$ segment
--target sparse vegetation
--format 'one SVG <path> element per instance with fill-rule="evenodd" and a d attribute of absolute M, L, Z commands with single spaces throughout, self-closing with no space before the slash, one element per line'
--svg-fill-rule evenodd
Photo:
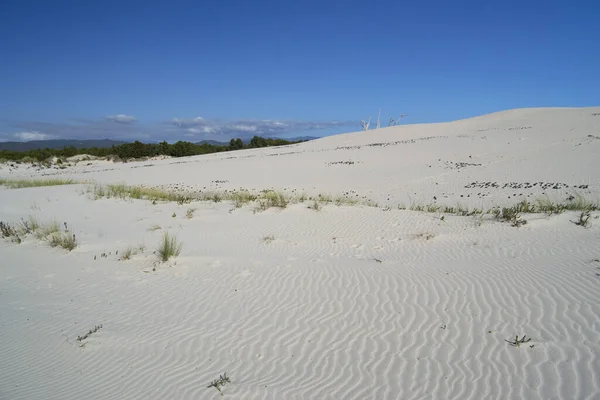
<path fill-rule="evenodd" d="M 417 238 L 422 239 L 427 241 L 434 238 L 436 236 L 433 234 L 428 232 L 424 232 L 416 235 Z"/>
<path fill-rule="evenodd" d="M 61 247 L 67 250 L 72 251 L 77 245 L 76 235 L 68 230 L 68 225 L 64 222 L 64 230 L 60 230 L 60 226 L 56 221 L 41 225 L 32 215 L 26 220 L 22 218 L 20 226 L 16 228 L 10 224 L 4 222 L 0 222 L 0 232 L 3 238 L 7 238 L 16 243 L 21 243 L 22 236 L 33 235 L 36 239 L 46 241 L 53 247 Z"/>
<path fill-rule="evenodd" d="M 87 333 L 82 336 L 78 336 L 77 339 L 78 344 L 82 347 L 84 347 L 86 343 L 83 342 L 90 337 L 93 334 L 99 331 L 103 327 L 101 323 L 100 325 L 94 326 L 94 328 L 90 329 Z"/>
<path fill-rule="evenodd" d="M 148 230 L 150 231 L 154 231 L 162 229 L 160 225 L 155 224 L 155 225 L 150 226 Z"/>
<path fill-rule="evenodd" d="M 182 249 L 182 243 L 178 240 L 176 236 L 172 236 L 167 232 L 165 232 L 157 250 L 158 255 L 160 260 L 164 262 L 168 261 L 171 257 L 175 257 L 179 255 Z"/>
<path fill-rule="evenodd" d="M 219 391 L 220 395 L 222 396 L 224 395 L 221 389 L 221 388 L 225 386 L 226 384 L 231 382 L 229 377 L 225 373 L 222 375 L 217 379 L 211 382 L 207 387 L 208 388 L 214 387 L 215 389 Z"/>
<path fill-rule="evenodd" d="M 132 247 L 128 247 L 121 253 L 120 260 L 130 260 L 133 255 L 136 254 L 133 248 Z"/>
<path fill-rule="evenodd" d="M 274 241 L 275 239 L 275 237 L 273 235 L 263 236 L 262 241 L 267 244 L 268 244 Z"/>
<path fill-rule="evenodd" d="M 7 239 L 13 242 L 17 243 L 21 243 L 21 238 L 17 229 L 16 229 L 11 225 L 2 221 L 0 221 L 0 235 L 1 233 L 3 239 Z"/>
<path fill-rule="evenodd" d="M 585 228 L 589 226 L 591 223 L 589 222 L 591 215 L 589 211 L 582 211 L 579 216 L 578 220 L 574 221 L 571 221 L 576 225 L 581 226 Z"/>
<path fill-rule="evenodd" d="M 23 232 L 27 234 L 31 234 L 37 231 L 40 227 L 40 225 L 36 218 L 30 215 L 27 220 L 26 220 L 22 218 L 21 221 L 21 228 Z"/>
<path fill-rule="evenodd" d="M 72 251 L 77 245 L 76 237 L 75 234 L 68 231 L 58 231 L 60 232 L 55 232 L 50 235 L 47 239 L 49 244 L 53 247 L 61 247 L 67 250 Z"/>
<path fill-rule="evenodd" d="M 514 347 L 520 347 L 521 344 L 527 343 L 531 341 L 531 338 L 526 338 L 526 335 L 523 335 L 523 336 L 520 340 L 517 334 L 514 341 L 506 340 L 505 338 L 505 341 Z"/>
<path fill-rule="evenodd" d="M 75 180 L 67 179 L 34 179 L 30 180 L 24 179 L 6 179 L 0 178 L 0 184 L 9 188 L 14 189 L 26 188 L 35 187 L 54 186 L 76 184 Z"/>
<path fill-rule="evenodd" d="M 188 219 L 192 219 L 193 217 L 193 215 L 196 209 L 194 208 L 189 208 L 188 210 L 187 208 L 186 214 L 186 218 Z"/>
<path fill-rule="evenodd" d="M 133 199 L 139 199 L 150 200 L 154 202 L 159 201 L 169 201 L 176 202 L 179 204 L 189 203 L 191 199 L 181 194 L 164 191 L 159 189 L 142 187 L 140 186 L 130 186 L 120 183 L 122 184 L 110 184 L 105 186 L 98 184 L 89 187 L 87 192 L 92 195 L 94 199 L 106 198 Z"/>
<path fill-rule="evenodd" d="M 60 228 L 59 224 L 55 221 L 53 221 L 53 222 L 42 225 L 35 231 L 35 237 L 40 240 L 46 240 L 52 235 L 56 233 L 60 232 Z"/>
<path fill-rule="evenodd" d="M 510 222 L 511 226 L 518 227 L 522 225 L 526 224 L 526 221 L 522 219 L 519 205 L 511 207 L 506 207 L 493 209 L 491 212 L 497 220 L 505 222 Z"/>
<path fill-rule="evenodd" d="M 132 256 L 136 255 L 140 252 L 142 252 L 145 250 L 145 246 L 142 244 L 138 245 L 140 246 L 134 247 L 130 246 L 125 249 L 125 250 L 121 251 L 119 259 L 123 261 L 126 260 L 130 260 Z M 102 253 L 100 257 L 106 257 L 106 253 Z M 117 250 L 116 254 L 118 255 L 119 253 Z"/>
<path fill-rule="evenodd" d="M 314 199 L 312 204 L 307 206 L 309 207 L 308 208 L 313 210 L 315 211 L 319 211 L 321 210 L 321 206 L 319 202 L 315 199 Z"/>
<path fill-rule="evenodd" d="M 262 196 L 258 200 L 258 205 L 257 210 L 263 211 L 268 209 L 272 207 L 286 208 L 289 203 L 289 201 L 283 193 L 277 192 L 272 190 L 268 190 L 263 192 Z"/>
<path fill-rule="evenodd" d="M 257 200 L 257 196 L 246 191 L 240 191 L 238 192 L 233 192 L 231 195 L 231 199 L 234 203 L 234 207 L 236 208 L 240 208 L 244 205 L 246 204 Z"/>

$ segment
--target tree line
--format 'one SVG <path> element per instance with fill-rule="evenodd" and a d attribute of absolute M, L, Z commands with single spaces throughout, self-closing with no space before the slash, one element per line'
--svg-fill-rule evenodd
<path fill-rule="evenodd" d="M 78 148 L 71 146 L 60 149 L 47 148 L 24 151 L 0 150 L 0 159 L 17 161 L 28 160 L 36 160 L 40 162 L 52 157 L 65 158 L 81 154 L 87 154 L 99 157 L 117 156 L 122 159 L 152 157 L 161 155 L 175 157 L 181 157 L 244 149 L 277 146 L 299 143 L 304 141 L 289 141 L 282 139 L 266 138 L 255 136 L 246 145 L 241 138 L 231 139 L 228 145 L 216 145 L 207 143 L 199 144 L 183 141 L 170 144 L 165 141 L 158 143 L 143 143 L 139 141 L 103 148 L 94 147 L 90 148 Z"/>

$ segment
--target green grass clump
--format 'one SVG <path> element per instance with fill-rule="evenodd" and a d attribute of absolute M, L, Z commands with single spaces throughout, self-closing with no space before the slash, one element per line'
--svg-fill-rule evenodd
<path fill-rule="evenodd" d="M 141 199 L 155 201 L 163 201 L 176 202 L 180 204 L 190 203 L 191 199 L 181 194 L 169 192 L 154 188 L 148 188 L 140 186 L 129 186 L 122 183 L 117 184 L 110 184 L 105 186 L 103 185 L 97 184 L 88 188 L 88 192 L 92 194 L 95 199 L 105 198 L 134 199 Z"/>
<path fill-rule="evenodd" d="M 321 204 L 315 199 L 313 199 L 313 203 L 310 205 L 308 205 L 308 208 L 313 210 L 316 211 L 320 211 L 321 209 Z"/>
<path fill-rule="evenodd" d="M 172 257 L 174 257 L 179 255 L 182 249 L 182 243 L 178 240 L 176 236 L 172 236 L 167 232 L 165 232 L 157 250 L 158 255 L 160 260 L 164 262 L 168 261 Z"/>
<path fill-rule="evenodd" d="M 9 224 L 0 221 L 0 233 L 3 238 L 8 238 L 14 242 L 21 243 L 21 237 L 28 235 L 33 235 L 36 239 L 48 242 L 53 247 L 61 247 L 70 251 L 77 247 L 77 241 L 75 235 L 67 229 L 66 222 L 64 230 L 60 230 L 60 226 L 56 221 L 45 224 L 41 224 L 33 217 L 31 216 L 26 220 L 22 218 L 20 226 L 16 228 Z"/>
<path fill-rule="evenodd" d="M 131 247 L 129 247 L 124 250 L 124 251 L 121 252 L 120 260 L 130 260 L 132 256 L 136 254 L 135 250 Z"/>
<path fill-rule="evenodd" d="M 51 247 L 61 247 L 65 249 L 70 251 L 74 249 L 77 245 L 75 234 L 68 231 L 58 231 L 60 232 L 55 232 L 50 235 L 46 238 Z"/>
<path fill-rule="evenodd" d="M 267 190 L 269 191 L 264 191 L 258 200 L 258 210 L 264 211 L 272 207 L 282 208 L 286 208 L 289 203 L 289 199 L 282 193 L 271 190 Z"/>
<path fill-rule="evenodd" d="M 234 203 L 234 207 L 236 208 L 240 208 L 246 204 L 257 200 L 258 197 L 255 195 L 246 191 L 238 191 L 240 192 L 235 192 L 231 193 L 231 199 Z"/>
<path fill-rule="evenodd" d="M 22 218 L 21 221 L 21 231 L 26 234 L 32 234 L 36 232 L 40 227 L 40 225 L 36 218 L 30 215 L 27 220 L 26 220 Z"/>
<path fill-rule="evenodd" d="M 31 180 L 23 179 L 6 179 L 0 178 L 0 184 L 9 188 L 14 189 L 26 188 L 35 187 L 54 186 L 75 184 L 78 183 L 71 179 L 35 179 Z"/>
<path fill-rule="evenodd" d="M 65 226 L 65 231 L 60 230 L 60 225 L 55 221 L 52 222 L 42 225 L 38 225 L 38 228 L 33 233 L 37 239 L 46 241 L 53 247 L 61 247 L 70 251 L 74 249 L 77 245 L 75 234 L 66 229 L 66 223 Z"/>
<path fill-rule="evenodd" d="M 193 215 L 196 209 L 194 208 L 189 208 L 186 212 L 186 218 L 188 219 L 192 219 L 193 217 Z"/>
<path fill-rule="evenodd" d="M 46 240 L 52 235 L 60 232 L 60 228 L 59 224 L 55 221 L 39 226 L 37 230 L 34 233 L 35 237 L 40 240 Z"/>
<path fill-rule="evenodd" d="M 128 247 L 120 253 L 120 260 L 129 260 L 135 255 L 139 254 L 139 252 L 143 252 L 145 250 L 145 246 L 142 244 L 138 245 L 140 246 L 135 247 L 135 248 L 130 246 Z"/>
<path fill-rule="evenodd" d="M 522 225 L 526 224 L 527 221 L 522 219 L 521 214 L 521 206 L 517 205 L 512 207 L 495 208 L 491 212 L 497 220 L 510 223 L 511 226 L 518 227 Z"/>

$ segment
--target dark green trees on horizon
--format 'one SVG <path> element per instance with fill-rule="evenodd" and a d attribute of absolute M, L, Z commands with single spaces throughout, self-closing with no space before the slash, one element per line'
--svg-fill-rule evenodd
<path fill-rule="evenodd" d="M 180 141 L 170 144 L 165 141 L 158 143 L 143 143 L 139 141 L 132 142 L 106 148 L 100 148 L 96 147 L 79 149 L 73 146 L 56 149 L 46 148 L 23 151 L 0 150 L 0 160 L 10 160 L 19 161 L 25 159 L 31 159 L 39 161 L 44 161 L 51 157 L 65 158 L 80 154 L 87 154 L 98 157 L 117 156 L 122 159 L 152 157 L 162 155 L 174 157 L 181 157 L 244 149 L 286 145 L 299 143 L 304 141 L 292 141 L 254 136 L 247 145 L 241 138 L 231 139 L 228 145 L 215 145 L 207 143 L 198 144 L 184 141 Z"/>

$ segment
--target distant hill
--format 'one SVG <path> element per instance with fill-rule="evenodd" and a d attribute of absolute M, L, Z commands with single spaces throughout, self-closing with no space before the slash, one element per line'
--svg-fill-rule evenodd
<path fill-rule="evenodd" d="M 53 149 L 61 149 L 64 147 L 74 147 L 78 149 L 95 147 L 100 148 L 106 148 L 127 143 L 122 141 L 117 141 L 105 139 L 101 140 L 75 140 L 67 139 L 65 140 L 45 140 L 22 142 L 0 142 L 0 150 L 17 151 L 25 151 L 48 148 Z"/>

